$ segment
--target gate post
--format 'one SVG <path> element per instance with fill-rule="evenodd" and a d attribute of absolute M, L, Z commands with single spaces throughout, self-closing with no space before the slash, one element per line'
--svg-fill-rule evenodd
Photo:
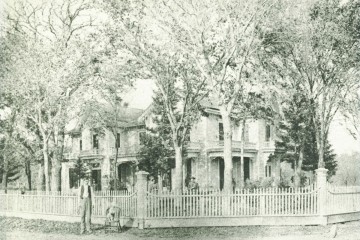
<path fill-rule="evenodd" d="M 324 168 L 319 168 L 316 170 L 316 180 L 318 191 L 318 213 L 321 219 L 321 224 L 323 225 L 327 225 L 327 219 L 326 215 L 327 201 L 326 197 L 327 193 L 327 178 L 326 180 L 328 170 Z"/>
<path fill-rule="evenodd" d="M 136 183 L 137 197 L 137 212 L 138 228 L 140 229 L 144 229 L 145 225 L 145 219 L 147 215 L 147 204 L 146 200 L 147 184 L 147 177 L 148 173 L 144 171 L 140 171 L 136 173 L 137 179 Z"/>

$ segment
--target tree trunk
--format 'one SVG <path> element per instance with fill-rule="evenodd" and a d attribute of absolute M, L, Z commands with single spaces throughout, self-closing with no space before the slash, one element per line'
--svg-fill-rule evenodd
<path fill-rule="evenodd" d="M 241 123 L 242 127 L 241 138 L 241 162 L 240 160 L 241 168 L 241 177 L 240 184 L 243 189 L 244 185 L 244 157 L 245 139 L 245 132 L 246 120 L 244 115 Z"/>
<path fill-rule="evenodd" d="M 56 148 L 53 159 L 52 159 L 51 180 L 51 187 L 52 191 L 61 191 L 61 162 L 63 157 L 64 141 L 65 135 L 64 126 L 58 133 L 55 139 L 54 140 L 55 148 Z"/>
<path fill-rule="evenodd" d="M 117 163 L 118 153 L 118 149 L 116 143 L 116 139 L 115 141 L 115 151 L 114 162 L 113 166 L 114 170 L 114 174 L 113 178 L 114 184 L 114 190 L 117 190 L 117 174 L 118 176 L 117 169 Z M 115 139 L 117 138 L 115 135 Z"/>
<path fill-rule="evenodd" d="M 232 170 L 233 172 L 232 153 L 232 137 L 231 120 L 230 113 L 226 110 L 225 106 L 220 106 L 220 112 L 222 117 L 224 134 L 224 188 L 223 190 L 227 192 L 231 192 L 232 190 L 232 181 L 233 177 Z"/>
<path fill-rule="evenodd" d="M 61 165 L 60 161 L 56 158 L 53 158 L 52 166 L 51 171 L 51 190 L 54 191 L 61 191 Z"/>
<path fill-rule="evenodd" d="M 7 189 L 8 175 L 8 168 L 9 168 L 8 164 L 8 160 L 6 154 L 6 153 L 3 154 L 4 162 L 4 168 L 3 175 L 2 179 L 3 187 L 5 194 L 7 193 Z"/>
<path fill-rule="evenodd" d="M 45 189 L 44 182 L 45 184 L 45 178 L 44 167 L 43 163 L 40 163 L 38 166 L 38 173 L 37 190 L 40 191 L 44 191 Z"/>
<path fill-rule="evenodd" d="M 318 164 L 318 168 L 323 168 L 325 167 L 324 160 L 324 151 L 325 133 L 325 113 L 326 115 L 325 108 L 325 103 L 326 105 L 325 98 L 325 93 L 322 93 L 320 97 L 321 104 L 320 121 L 320 133 L 317 135 L 319 136 L 317 140 L 318 140 L 318 151 L 319 157 Z"/>
<path fill-rule="evenodd" d="M 298 163 L 295 167 L 295 172 L 294 181 L 295 187 L 300 187 L 301 185 L 301 180 L 302 166 L 304 155 L 304 144 L 302 144 L 302 146 L 300 148 Z"/>
<path fill-rule="evenodd" d="M 27 177 L 28 187 L 29 190 L 32 190 L 32 185 L 31 180 L 32 182 L 31 171 L 31 167 L 30 160 L 26 160 L 25 167 L 25 172 Z"/>
<path fill-rule="evenodd" d="M 174 183 L 173 188 L 176 190 L 182 190 L 183 188 L 183 167 L 182 150 L 182 146 L 178 146 L 178 144 L 176 143 L 174 143 L 175 157 L 175 170 Z"/>
<path fill-rule="evenodd" d="M 45 139 L 43 143 L 43 149 L 44 163 L 44 167 L 45 185 L 45 191 L 48 192 L 50 191 L 50 183 L 49 168 L 49 164 L 48 147 L 48 143 Z"/>

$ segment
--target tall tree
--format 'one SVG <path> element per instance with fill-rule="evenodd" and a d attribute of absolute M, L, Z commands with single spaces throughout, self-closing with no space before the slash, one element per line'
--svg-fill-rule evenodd
<path fill-rule="evenodd" d="M 264 30 L 265 40 L 262 48 L 272 57 L 267 58 L 267 63 L 270 68 L 278 73 L 278 77 L 283 81 L 297 82 L 306 96 L 310 101 L 308 107 L 311 111 L 312 121 L 315 126 L 317 150 L 319 155 L 318 167 L 324 167 L 324 152 L 330 125 L 336 113 L 348 104 L 348 96 L 354 94 L 359 88 L 359 83 L 354 75 L 358 72 L 359 40 L 353 33 L 353 19 L 348 16 L 355 13 L 353 6 L 354 1 L 349 1 L 343 4 L 339 1 L 332 1 L 322 0 L 314 3 L 310 1 L 304 1 L 296 4 L 292 3 L 283 8 L 287 9 L 273 22 L 273 27 Z"/>
<path fill-rule="evenodd" d="M 187 54 L 190 61 L 206 80 L 207 85 L 212 89 L 211 97 L 218 105 L 223 122 L 224 134 L 224 161 L 225 165 L 224 176 L 224 191 L 231 191 L 232 187 L 232 136 L 231 117 L 236 100 L 241 93 L 241 88 L 251 79 L 261 80 L 257 72 L 257 50 L 261 41 L 258 37 L 257 30 L 260 25 L 265 25 L 270 18 L 273 7 L 276 1 L 259 0 L 253 1 L 237 1 L 233 0 L 223 1 L 180 1 L 157 1 L 154 5 L 154 13 L 160 25 L 173 41 L 177 49 Z"/>
<path fill-rule="evenodd" d="M 44 168 L 46 190 L 60 190 L 60 172 L 62 155 L 64 144 L 65 125 L 67 121 L 67 115 L 72 98 L 78 91 L 84 81 L 93 73 L 88 71 L 86 67 L 91 64 L 89 51 L 84 51 L 83 45 L 84 40 L 90 40 L 88 28 L 92 26 L 93 22 L 91 7 L 87 1 L 75 2 L 68 0 L 60 1 L 53 1 L 36 4 L 24 0 L 16 3 L 8 13 L 7 22 L 7 29 L 13 29 L 16 34 L 22 38 L 22 48 L 18 53 L 17 66 L 22 66 L 17 69 L 18 86 L 17 93 L 22 99 L 24 114 L 37 126 L 43 142 Z"/>
<path fill-rule="evenodd" d="M 200 76 L 199 71 L 190 64 L 188 54 L 173 48 L 170 39 L 167 37 L 165 32 L 157 27 L 157 23 L 150 13 L 153 9 L 152 4 L 148 2 L 132 1 L 110 1 L 106 9 L 112 20 L 112 28 L 109 30 L 110 34 L 110 40 L 114 47 L 114 51 L 123 51 L 130 56 L 129 60 L 138 63 L 143 74 L 144 78 L 150 78 L 155 80 L 164 109 L 165 116 L 168 118 L 175 154 L 175 178 L 174 189 L 182 189 L 183 185 L 183 149 L 186 135 L 189 130 L 189 126 L 193 123 L 197 115 L 200 100 L 206 96 L 207 92 L 204 77 Z"/>

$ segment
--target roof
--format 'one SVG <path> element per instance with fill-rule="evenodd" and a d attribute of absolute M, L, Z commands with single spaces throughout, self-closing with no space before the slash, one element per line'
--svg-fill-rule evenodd
<path fill-rule="evenodd" d="M 143 114 L 145 110 L 135 108 L 123 107 L 121 106 L 117 108 L 118 113 L 118 124 L 119 128 L 124 128 L 135 127 L 144 125 L 144 121 L 140 118 Z M 75 125 L 75 127 L 68 131 L 68 133 L 73 135 L 80 134 L 83 126 L 88 120 L 91 115 L 91 109 L 89 109 L 80 117 Z M 103 107 L 102 111 L 106 112 L 110 112 L 112 111 L 110 107 Z"/>

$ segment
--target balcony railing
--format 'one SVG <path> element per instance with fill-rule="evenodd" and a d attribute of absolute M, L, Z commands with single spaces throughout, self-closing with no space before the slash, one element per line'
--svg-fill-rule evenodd
<path fill-rule="evenodd" d="M 137 155 L 141 147 L 142 146 L 136 145 L 132 145 L 134 146 L 130 146 L 122 147 L 118 148 L 118 156 L 130 156 Z M 116 148 L 114 147 L 112 147 L 110 151 L 111 151 L 111 155 L 114 156 L 116 153 Z"/>
<path fill-rule="evenodd" d="M 275 148 L 275 142 L 273 141 L 267 141 L 269 142 L 264 142 L 263 147 L 266 148 Z"/>
<path fill-rule="evenodd" d="M 207 148 L 210 149 L 219 148 L 223 148 L 224 144 L 224 141 L 212 141 L 207 143 Z M 256 147 L 256 143 L 249 142 L 245 142 L 244 148 L 247 149 L 255 149 Z M 242 142 L 240 141 L 234 141 L 233 139 L 232 144 L 232 148 L 241 148 L 242 146 Z"/>
<path fill-rule="evenodd" d="M 100 155 L 104 154 L 104 149 L 98 149 L 94 148 L 94 149 L 85 150 L 81 150 L 79 155 L 82 156 Z"/>
<path fill-rule="evenodd" d="M 79 152 L 65 152 L 63 155 L 63 159 L 71 160 L 72 159 L 77 159 L 79 155 Z"/>
<path fill-rule="evenodd" d="M 200 151 L 201 147 L 201 144 L 198 142 L 187 142 L 186 145 L 186 149 L 189 151 Z"/>

